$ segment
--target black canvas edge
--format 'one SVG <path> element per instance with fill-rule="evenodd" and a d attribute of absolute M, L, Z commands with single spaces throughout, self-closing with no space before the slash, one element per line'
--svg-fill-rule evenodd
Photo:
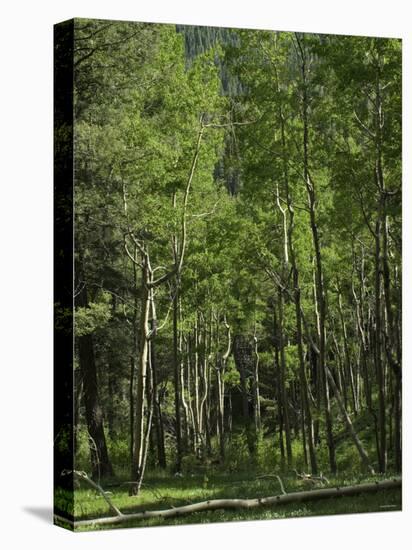
<path fill-rule="evenodd" d="M 73 75 L 74 19 L 54 24 L 54 255 L 54 436 L 54 524 L 73 530 L 74 508 L 74 489 L 72 472 L 74 468 L 74 426 L 73 403 L 74 399 L 73 338 L 73 298 L 74 294 L 73 273 L 74 251 L 73 216 Z M 62 506 L 62 490 L 66 499 Z"/>

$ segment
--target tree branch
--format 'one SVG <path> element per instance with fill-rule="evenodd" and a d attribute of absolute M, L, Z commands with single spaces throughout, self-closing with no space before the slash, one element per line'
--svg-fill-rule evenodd
<path fill-rule="evenodd" d="M 117 515 L 115 516 L 120 518 L 124 516 L 120 510 L 113 504 L 107 494 L 102 487 L 89 478 L 86 472 L 82 471 L 73 470 L 73 475 L 77 478 L 86 482 L 90 486 L 102 495 L 102 496 L 107 503 L 109 508 Z"/>

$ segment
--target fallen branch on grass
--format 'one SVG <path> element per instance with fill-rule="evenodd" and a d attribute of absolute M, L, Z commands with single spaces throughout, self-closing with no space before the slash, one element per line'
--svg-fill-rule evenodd
<path fill-rule="evenodd" d="M 339 496 L 352 496 L 367 493 L 374 493 L 382 490 L 399 488 L 403 485 L 400 477 L 395 479 L 379 481 L 342 487 L 318 489 L 314 490 L 297 492 L 261 498 L 243 499 L 217 499 L 200 502 L 164 510 L 152 510 L 133 513 L 123 514 L 119 511 L 115 516 L 92 519 L 79 520 L 74 522 L 66 520 L 76 527 L 123 523 L 132 520 L 140 520 L 150 518 L 170 518 L 207 510 L 228 509 L 250 509 L 267 506 L 273 506 L 299 502 L 318 500 Z M 110 503 L 111 509 L 118 510 Z M 106 495 L 105 500 L 110 501 Z M 105 493 L 101 488 L 100 492 Z"/>
<path fill-rule="evenodd" d="M 62 471 L 62 475 L 67 475 L 72 473 L 75 478 L 85 481 L 86 483 L 100 493 L 104 499 L 107 503 L 111 511 L 115 513 L 117 517 L 123 517 L 122 512 L 112 503 L 107 491 L 104 491 L 102 487 L 96 483 L 90 478 L 88 476 L 86 472 L 82 471 L 75 470 L 71 471 L 67 470 Z"/>
<path fill-rule="evenodd" d="M 324 473 L 320 473 L 320 476 L 315 476 L 311 474 L 308 474 L 304 472 L 300 473 L 295 469 L 293 471 L 295 474 L 297 479 L 310 486 L 314 486 L 319 485 L 323 486 L 326 485 L 324 484 L 329 485 L 329 480 L 322 474 Z"/>
<path fill-rule="evenodd" d="M 277 479 L 278 483 L 279 482 L 281 490 L 283 495 L 287 494 L 284 487 L 282 480 L 279 475 L 265 474 L 263 475 L 261 475 L 256 478 L 257 480 L 264 479 L 272 478 Z"/>

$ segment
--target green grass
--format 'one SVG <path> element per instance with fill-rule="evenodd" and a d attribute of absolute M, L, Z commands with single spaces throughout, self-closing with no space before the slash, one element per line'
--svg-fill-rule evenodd
<path fill-rule="evenodd" d="M 122 512 L 127 513 L 149 510 L 165 509 L 195 502 L 218 498 L 250 498 L 281 494 L 278 481 L 272 478 L 258 479 L 252 474 L 230 474 L 188 475 L 183 478 L 176 478 L 169 476 L 149 473 L 146 477 L 144 485 L 139 497 L 129 497 L 127 486 L 118 486 L 110 488 L 112 501 Z M 153 518 L 141 520 L 132 520 L 113 527 L 135 527 L 218 522 L 242 520 L 268 519 L 366 512 L 393 511 L 401 509 L 401 490 L 388 490 L 372 494 L 361 495 L 354 497 L 339 497 L 326 500 L 249 510 L 227 510 L 205 511 L 174 518 Z M 77 520 L 111 515 L 102 497 L 86 486 L 75 491 L 74 512 Z M 342 486 L 369 481 L 370 477 L 353 476 L 330 479 L 330 486 Z M 287 492 L 308 489 L 293 477 L 282 477 Z M 76 528 L 76 530 L 107 529 L 109 526 Z"/>

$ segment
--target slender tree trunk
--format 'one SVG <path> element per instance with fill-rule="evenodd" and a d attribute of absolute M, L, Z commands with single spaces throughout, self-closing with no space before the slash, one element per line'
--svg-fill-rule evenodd
<path fill-rule="evenodd" d="M 395 465 L 395 469 L 398 473 L 402 471 L 402 462 L 401 429 L 401 399 L 402 395 L 401 386 L 401 378 L 395 378 L 394 399 L 395 416 L 394 435 L 394 443 Z"/>
<path fill-rule="evenodd" d="M 83 389 L 82 372 L 80 368 L 76 368 L 74 371 L 74 434 L 74 452 L 75 457 L 78 449 L 78 432 L 80 425 L 80 411 L 81 405 L 83 401 Z"/>
<path fill-rule="evenodd" d="M 135 356 L 131 356 L 130 361 L 130 368 L 129 391 L 129 419 L 130 441 L 130 462 L 132 475 L 133 477 L 133 470 L 134 448 L 134 436 L 135 414 L 135 410 L 134 405 L 135 401 L 134 388 L 134 380 L 136 367 L 135 364 Z"/>
<path fill-rule="evenodd" d="M 225 436 L 224 413 L 225 402 L 224 399 L 224 387 L 223 374 L 220 366 L 217 366 L 216 371 L 217 397 L 217 426 L 219 438 L 219 449 L 221 462 L 223 463 L 225 458 Z"/>
<path fill-rule="evenodd" d="M 200 428 L 202 440 L 202 457 L 206 456 L 207 452 L 207 431 L 208 417 L 207 401 L 210 390 L 210 378 L 209 374 L 210 366 L 209 362 L 210 356 L 210 333 L 208 333 L 206 320 L 202 315 L 202 319 L 204 324 L 202 332 L 203 347 L 203 351 L 201 355 L 201 381 L 200 410 Z"/>
<path fill-rule="evenodd" d="M 305 368 L 302 334 L 302 318 L 299 279 L 299 274 L 293 240 L 294 232 L 294 211 L 289 187 L 288 154 L 286 145 L 285 118 L 282 109 L 282 103 L 279 101 L 279 116 L 281 131 L 283 172 L 283 178 L 287 202 L 287 208 L 289 217 L 289 221 L 287 229 L 287 236 L 285 240 L 288 244 L 289 253 L 288 255 L 291 265 L 293 280 L 293 300 L 295 305 L 296 323 L 296 341 L 298 349 L 299 363 L 299 370 L 301 394 L 302 406 L 302 417 L 306 423 L 307 428 L 306 433 L 312 474 L 316 474 L 318 470 L 314 439 L 313 424 L 309 401 L 308 384 Z M 306 457 L 306 451 L 305 430 L 302 430 L 302 441 L 304 454 Z"/>
<path fill-rule="evenodd" d="M 296 319 L 297 341 L 299 361 L 300 381 L 302 396 L 302 400 L 304 407 L 304 413 L 307 425 L 307 433 L 309 453 L 312 474 L 316 475 L 318 471 L 314 440 L 313 422 L 310 407 L 308 392 L 308 383 L 306 374 L 303 350 L 302 329 L 301 307 L 300 300 L 300 290 L 297 270 L 293 269 L 295 309 Z M 304 440 L 302 445 L 305 445 Z"/>
<path fill-rule="evenodd" d="M 330 468 L 332 473 L 336 473 L 336 464 L 334 440 L 333 441 L 332 418 L 328 384 L 328 380 L 326 374 L 325 355 L 326 351 L 326 298 L 323 277 L 322 261 L 319 236 L 315 213 L 316 203 L 316 194 L 314 184 L 309 172 L 309 135 L 308 102 L 307 66 L 306 53 L 300 39 L 296 33 L 296 40 L 301 56 L 302 96 L 303 147 L 303 169 L 308 198 L 309 212 L 313 243 L 315 252 L 317 305 L 319 312 L 319 355 L 318 357 L 323 395 L 323 399 Z"/>
<path fill-rule="evenodd" d="M 190 444 L 190 448 L 194 453 L 195 447 L 195 424 L 193 408 L 192 403 L 191 380 L 191 343 L 190 334 L 188 334 L 187 339 L 186 345 L 187 349 L 186 359 L 187 375 L 187 399 L 188 415 L 190 423 L 189 434 Z"/>
<path fill-rule="evenodd" d="M 310 362 L 313 364 L 312 372 L 317 375 L 315 377 L 316 382 L 314 385 L 314 389 L 315 393 L 317 414 L 314 423 L 314 434 L 315 444 L 319 446 L 320 440 L 320 413 L 322 409 L 323 383 L 323 376 L 321 364 L 319 357 L 320 352 L 319 352 L 321 328 L 317 294 L 316 273 L 316 269 L 314 259 L 312 259 L 312 273 L 313 281 L 312 288 L 313 302 L 316 324 L 316 329 L 318 353 L 314 354 L 312 349 L 309 353 Z"/>
<path fill-rule="evenodd" d="M 92 478 L 98 480 L 113 475 L 113 469 L 108 454 L 104 429 L 103 412 L 100 403 L 92 335 L 86 335 L 78 338 L 79 362 L 82 373 L 84 392 L 85 414 L 90 440 Z"/>
<path fill-rule="evenodd" d="M 347 375 L 349 379 L 352 399 L 352 403 L 353 411 L 356 415 L 358 412 L 358 405 L 356 395 L 355 385 L 353 372 L 349 350 L 347 332 L 346 325 L 343 313 L 342 302 L 342 296 L 340 288 L 338 288 L 338 305 L 339 313 L 341 324 L 343 340 L 343 345 L 346 368 Z"/>
<path fill-rule="evenodd" d="M 164 435 L 163 418 L 159 394 L 158 385 L 157 366 L 154 341 L 153 339 L 150 346 L 151 352 L 151 366 L 153 386 L 153 415 L 156 437 L 157 455 L 159 467 L 165 469 L 167 465 L 166 462 L 166 456 Z"/>
<path fill-rule="evenodd" d="M 196 455 L 201 459 L 202 449 L 202 437 L 201 430 L 200 407 L 200 395 L 199 384 L 200 380 L 199 371 L 199 350 L 200 344 L 199 340 L 198 319 L 198 314 L 196 313 L 195 323 L 193 333 L 193 358 L 192 362 L 193 374 L 194 404 L 194 408 L 195 446 Z"/>
<path fill-rule="evenodd" d="M 250 377 L 250 371 L 252 356 L 252 348 L 247 336 L 241 335 L 235 335 L 233 343 L 233 354 L 238 371 L 240 375 L 240 384 L 242 400 L 242 417 L 246 432 L 249 451 L 253 456 L 256 448 L 256 436 L 251 419 L 249 408 L 249 397 L 248 384 Z"/>
<path fill-rule="evenodd" d="M 301 393 L 301 397 L 300 395 L 301 403 L 301 424 L 302 438 L 302 442 L 304 461 L 305 468 L 307 468 L 309 464 L 308 457 L 307 443 L 306 428 L 305 410 L 304 401 L 302 397 L 302 390 Z M 313 472 L 313 467 L 312 470 Z"/>
<path fill-rule="evenodd" d="M 145 460 L 144 452 L 145 448 L 145 412 L 147 371 L 149 358 L 149 329 L 150 301 L 151 293 L 149 286 L 151 279 L 150 267 L 148 264 L 148 258 L 144 258 L 142 270 L 141 307 L 139 326 L 140 343 L 139 348 L 136 395 L 136 413 L 134 443 L 134 449 L 132 471 L 132 479 L 135 483 L 131 485 L 130 492 L 131 495 L 138 495 L 143 480 Z"/>
<path fill-rule="evenodd" d="M 387 360 L 393 375 L 393 400 L 394 422 L 393 438 L 389 436 L 389 441 L 394 441 L 395 467 L 397 471 L 401 471 L 401 428 L 400 424 L 401 414 L 401 359 L 400 342 L 392 309 L 394 300 L 392 298 L 391 284 L 389 262 L 389 232 L 386 199 L 385 194 L 382 199 L 383 205 L 382 258 L 382 274 L 384 294 L 384 299 L 386 319 L 385 326 L 385 348 Z M 400 299 L 398 306 L 400 308 Z"/>
<path fill-rule="evenodd" d="M 259 380 L 259 362 L 258 341 L 255 333 L 254 338 L 254 361 L 253 384 L 253 396 L 255 428 L 257 434 L 261 429 L 261 418 L 260 403 Z"/>
<path fill-rule="evenodd" d="M 363 446 L 356 432 L 349 416 L 346 410 L 340 393 L 337 387 L 330 369 L 326 366 L 326 373 L 329 379 L 341 412 L 346 424 L 347 428 L 352 439 L 360 456 L 362 463 L 367 471 L 374 475 L 375 473 L 368 456 L 366 451 Z"/>
<path fill-rule="evenodd" d="M 181 401 L 180 374 L 180 365 L 178 353 L 178 315 L 179 293 L 179 283 L 177 283 L 175 289 L 175 293 L 173 301 L 173 361 L 174 383 L 175 419 L 176 451 L 176 462 L 175 466 L 176 472 L 181 472 L 181 464 L 183 453 L 181 431 L 181 414 L 180 405 Z"/>
<path fill-rule="evenodd" d="M 376 374 L 378 389 L 378 397 L 379 411 L 378 415 L 379 433 L 379 447 L 378 451 L 379 463 L 379 469 L 382 474 L 386 471 L 387 452 L 386 443 L 386 414 L 385 391 L 385 385 L 384 368 L 382 360 L 382 344 L 381 340 L 382 330 L 381 307 L 381 251 L 380 247 L 381 235 L 381 221 L 379 215 L 375 225 L 375 360 Z"/>
<path fill-rule="evenodd" d="M 277 402 L 278 418 L 278 422 L 279 426 L 278 430 L 279 436 L 279 449 L 281 457 L 281 470 L 283 471 L 285 467 L 285 449 L 283 433 L 283 427 L 284 423 L 283 418 L 283 405 L 282 401 L 281 378 L 280 372 L 281 368 L 280 363 L 279 344 L 275 344 L 274 361 L 274 367 L 276 379 L 276 395 L 275 402 Z M 276 306 L 274 303 L 273 313 L 274 311 L 274 324 L 275 334 L 277 331 L 277 325 Z M 275 434 L 276 432 L 276 424 L 275 426 Z"/>
<path fill-rule="evenodd" d="M 236 335 L 234 338 L 234 349 L 233 347 L 235 361 L 240 375 L 240 383 L 242 399 L 242 415 L 246 424 L 249 422 L 249 403 L 247 385 L 246 363 L 247 359 L 247 355 L 245 338 L 241 335 Z"/>
<path fill-rule="evenodd" d="M 138 329 L 139 331 L 138 323 L 139 319 L 138 317 L 139 295 L 138 280 L 137 257 L 137 249 L 135 244 L 133 254 L 134 261 L 132 262 L 133 274 L 133 289 L 134 295 L 132 323 L 132 354 L 130 358 L 130 369 L 129 392 L 129 419 L 130 441 L 130 455 L 131 475 L 133 479 L 134 446 L 135 416 L 135 383 L 136 363 L 138 355 L 139 338 Z"/>
<path fill-rule="evenodd" d="M 188 355 L 188 348 L 185 339 L 181 330 L 179 331 L 178 346 L 178 351 L 180 359 L 180 364 L 179 368 L 180 376 L 180 382 L 181 398 L 183 410 L 183 416 L 184 436 L 182 441 L 182 445 L 184 448 L 186 450 L 190 448 L 190 415 L 189 408 L 185 394 L 186 390 L 185 369 L 185 359 L 184 348 Z M 182 310 L 181 305 L 179 300 L 179 316 L 182 320 Z"/>
<path fill-rule="evenodd" d="M 286 444 L 287 461 L 289 468 L 292 464 L 293 460 L 290 427 L 289 417 L 288 394 L 286 384 L 286 363 L 284 346 L 283 325 L 283 293 L 281 289 L 278 289 L 278 336 L 280 356 L 280 378 L 279 376 L 281 398 L 283 411 L 282 417 L 284 424 Z"/>

